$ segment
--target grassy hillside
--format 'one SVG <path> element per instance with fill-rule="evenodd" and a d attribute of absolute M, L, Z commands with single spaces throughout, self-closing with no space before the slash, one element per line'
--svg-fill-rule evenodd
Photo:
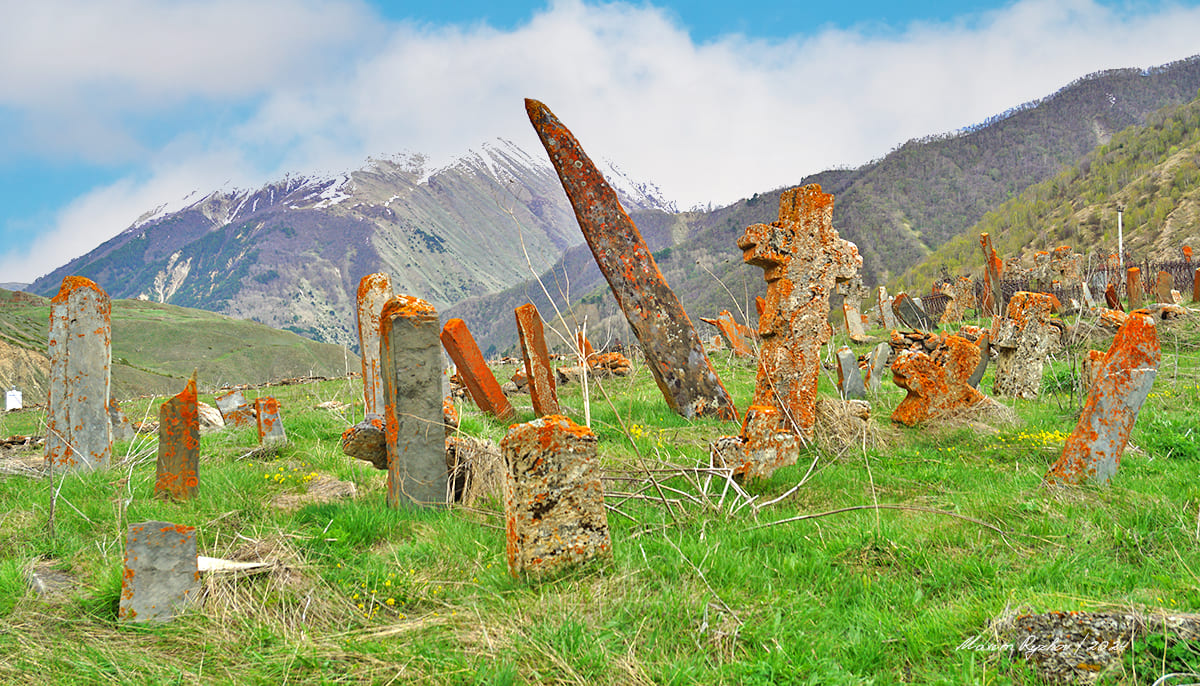
<path fill-rule="evenodd" d="M 278 379 L 308 376 L 341 376 L 359 369 L 359 359 L 341 346 L 313 342 L 290 332 L 277 330 L 254 322 L 235 319 L 205 311 L 136 300 L 114 300 L 112 306 L 112 393 L 118 400 L 148 394 L 177 393 L 193 370 L 197 370 L 200 388 L 215 389 L 227 384 L 256 384 Z M 0 290 L 0 383 L 23 390 L 25 404 L 44 403 L 49 364 L 46 354 L 50 309 L 49 300 L 30 294 Z"/>
<path fill-rule="evenodd" d="M 384 506 L 384 474 L 339 453 L 339 433 L 362 414 L 359 386 L 347 380 L 276 388 L 291 444 L 273 453 L 253 454 L 257 439 L 249 429 L 203 436 L 199 498 L 183 505 L 154 500 L 154 440 L 119 445 L 120 465 L 110 473 L 32 478 L 5 468 L 0 484 L 0 681 L 66 683 L 779 684 L 1040 684 L 1019 652 L 959 650 L 972 637 L 990 638 L 989 621 L 1005 614 L 1136 609 L 1168 613 L 1200 611 L 1200 548 L 1197 544 L 1194 415 L 1200 403 L 1200 327 L 1194 319 L 1160 331 L 1166 351 L 1158 378 L 1112 486 L 1049 490 L 1041 482 L 1075 422 L 1074 368 L 1085 344 L 1057 354 L 1047 371 L 1040 401 L 1006 401 L 1021 423 L 960 424 L 911 430 L 889 426 L 888 416 L 904 395 L 888 378 L 871 408 L 880 443 L 827 440 L 741 498 L 719 478 L 703 479 L 710 439 L 737 430 L 733 423 L 682 419 L 668 411 L 647 371 L 594 386 L 591 408 L 603 468 L 614 559 L 541 583 L 510 579 L 506 571 L 504 521 L 497 499 L 473 508 L 393 512 Z M 197 526 L 199 554 L 272 564 L 269 574 L 204 578 L 202 603 L 169 625 L 129 627 L 117 623 L 125 527 L 148 518 Z M 1167 672 L 1200 672 L 1195 657 L 1161 659 L 1142 642 L 1101 676 L 1105 684 L 1150 684 Z M 742 410 L 752 394 L 754 366 L 721 358 L 717 368 Z M 68 575 L 72 582 L 63 596 L 36 596 L 23 577 L 33 565 Z M 461 404 L 463 433 L 498 439 L 508 428 Z M 355 484 L 358 495 L 319 503 L 293 503 L 332 478 Z M 37 411 L 0 417 L 0 434 L 22 433 L 38 425 Z M 577 385 L 559 390 L 564 412 L 581 421 L 584 402 Z M 353 404 L 341 415 L 312 408 L 330 398 Z M 534 417 L 527 397 L 517 397 L 518 422 Z M 52 532 L 46 527 L 53 493 L 59 497 Z M 130 404 L 136 413 L 161 401 Z"/>
<path fill-rule="evenodd" d="M 1031 256 L 1033 252 L 1070 244 L 1080 252 L 1097 251 L 1101 256 L 1117 252 L 1117 207 L 1123 207 L 1125 251 L 1136 260 L 1181 260 L 1180 247 L 1186 244 L 1200 251 L 1200 133 L 1200 98 L 1182 105 L 1169 107 L 1155 113 L 1145 127 L 1131 127 L 1053 178 L 1033 186 L 991 212 L 967 232 L 942 246 L 903 276 L 900 286 L 924 290 L 943 267 L 952 273 L 981 272 L 982 260 L 977 240 L 979 232 L 989 232 L 1000 254 Z"/>

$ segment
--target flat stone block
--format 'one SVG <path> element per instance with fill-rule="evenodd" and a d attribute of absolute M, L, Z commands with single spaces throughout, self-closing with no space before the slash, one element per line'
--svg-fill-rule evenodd
<path fill-rule="evenodd" d="M 148 521 L 129 525 L 127 533 L 124 569 L 118 617 L 122 621 L 134 622 L 165 621 L 172 619 L 183 607 L 197 598 L 200 590 L 196 550 L 195 528 L 158 521 Z"/>

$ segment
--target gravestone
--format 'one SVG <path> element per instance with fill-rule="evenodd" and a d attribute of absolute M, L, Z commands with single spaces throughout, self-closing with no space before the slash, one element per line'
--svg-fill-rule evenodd
<path fill-rule="evenodd" d="M 893 379 L 897 386 L 907 391 L 907 395 L 896 408 L 891 417 L 893 421 L 909 426 L 915 426 L 944 415 L 967 410 L 985 401 L 986 397 L 968 382 L 970 375 L 979 366 L 980 350 L 972 341 L 954 335 L 943 336 L 940 345 L 930 354 L 919 351 L 907 350 L 900 352 L 892 366 Z"/>
<path fill-rule="evenodd" d="M 200 594 L 195 528 L 156 521 L 148 521 L 128 525 L 121 592 L 117 619 L 128 622 L 168 621 Z"/>
<path fill-rule="evenodd" d="M 447 502 L 449 486 L 445 458 L 445 437 L 438 315 L 433 306 L 418 298 L 401 295 L 388 300 L 381 314 L 381 367 L 384 379 L 385 414 L 384 418 L 388 473 L 387 503 L 389 507 L 442 505 Z"/>
<path fill-rule="evenodd" d="M 1144 302 L 1144 293 L 1142 287 L 1140 269 L 1136 267 L 1132 267 L 1127 270 L 1127 281 L 1126 286 L 1129 311 L 1131 312 L 1142 307 Z"/>
<path fill-rule="evenodd" d="M 1193 303 L 1200 303 L 1200 268 L 1197 268 L 1193 275 Z"/>
<path fill-rule="evenodd" d="M 225 424 L 236 427 L 249 426 L 256 423 L 253 407 L 247 404 L 241 390 L 235 389 L 217 397 L 215 402 Z"/>
<path fill-rule="evenodd" d="M 1174 280 L 1171 274 L 1166 271 L 1159 271 L 1157 275 L 1156 284 L 1156 290 L 1157 302 L 1162 303 L 1172 303 L 1171 292 L 1173 290 Z"/>
<path fill-rule="evenodd" d="M 525 99 L 527 113 L 556 170 L 594 257 L 641 346 L 649 369 L 671 409 L 684 417 L 712 416 L 730 420 L 737 420 L 737 411 L 706 355 L 699 337 L 677 297 L 667 284 L 639 231 L 621 206 L 614 191 L 588 157 L 570 131 L 540 101 Z"/>
<path fill-rule="evenodd" d="M 1119 466 L 1120 458 L 1142 405 L 1151 391 L 1161 357 L 1154 318 L 1146 312 L 1131 312 L 1101 362 L 1086 403 L 1074 430 L 1067 440 L 1062 454 L 1046 476 L 1047 482 L 1076 484 L 1090 482 L 1102 485 L 1109 483 Z"/>
<path fill-rule="evenodd" d="M 535 305 L 528 303 L 515 309 L 518 333 L 533 409 L 538 416 L 556 415 L 560 413 L 556 392 L 554 376 L 551 366 L 545 340 L 542 320 Z"/>
<path fill-rule="evenodd" d="M 939 325 L 944 326 L 961 322 L 965 312 L 965 298 L 959 297 L 959 286 L 946 283 L 941 289 L 941 293 L 948 298 L 945 308 L 942 315 L 939 320 Z"/>
<path fill-rule="evenodd" d="M 987 369 L 990 359 L 990 334 L 984 330 L 975 342 L 980 352 L 980 361 L 968 380 L 968 384 L 974 388 L 978 388 Z"/>
<path fill-rule="evenodd" d="M 887 364 L 891 353 L 891 349 L 888 342 L 881 342 L 875 346 L 870 355 L 868 369 L 868 387 L 871 393 L 875 393 L 879 391 L 882 381 L 884 371 L 888 366 Z"/>
<path fill-rule="evenodd" d="M 582 330 L 576 332 L 577 346 L 576 353 L 582 356 L 581 363 L 591 364 L 591 360 L 596 354 L 592 345 Z"/>
<path fill-rule="evenodd" d="M 878 306 L 881 318 L 880 322 L 885 329 L 889 331 L 898 329 L 899 325 L 896 319 L 893 308 L 894 298 L 888 294 L 887 289 L 883 286 L 879 286 L 877 291 L 878 293 Z"/>
<path fill-rule="evenodd" d="M 445 350 L 457 367 L 458 373 L 475 403 L 481 411 L 503 421 L 511 419 L 515 413 L 483 357 L 474 339 L 463 320 L 456 318 L 448 321 L 443 328 L 440 337 Z"/>
<path fill-rule="evenodd" d="M 850 340 L 856 343 L 862 343 L 868 341 L 863 325 L 861 312 L 862 301 L 868 296 L 860 274 L 853 278 L 839 285 L 844 297 L 842 306 L 846 329 Z"/>
<path fill-rule="evenodd" d="M 1114 284 L 1108 283 L 1105 292 L 1105 301 L 1108 309 L 1111 310 L 1123 311 L 1124 309 L 1117 294 Z"/>
<path fill-rule="evenodd" d="M 716 318 L 699 318 L 703 321 L 717 327 L 729 342 L 730 347 L 737 357 L 754 357 L 753 340 L 755 335 L 747 326 L 736 321 L 731 313 L 727 310 L 722 310 Z"/>
<path fill-rule="evenodd" d="M 357 323 L 362 369 L 365 415 L 383 415 L 383 382 L 380 364 L 380 316 L 384 305 L 393 295 L 389 276 L 382 273 L 374 273 L 363 277 L 360 281 L 357 292 Z"/>
<path fill-rule="evenodd" d="M 23 396 L 22 392 L 14 388 L 6 392 L 6 411 L 13 411 L 23 409 Z"/>
<path fill-rule="evenodd" d="M 921 307 L 918 302 L 907 294 L 903 292 L 894 297 L 893 310 L 897 318 L 908 327 L 928 332 L 934 328 L 932 321 L 928 315 Z"/>
<path fill-rule="evenodd" d="M 1086 311 L 1090 312 L 1098 307 L 1098 305 L 1086 281 L 1081 281 L 1080 284 L 1083 301 Z"/>
<path fill-rule="evenodd" d="M 839 237 L 831 222 L 834 196 L 822 192 L 818 184 L 784 190 L 780 197 L 779 220 L 770 224 L 753 224 L 737 242 L 746 263 L 762 268 L 767 285 L 766 308 L 758 323 L 761 344 L 754 396 L 737 440 L 719 440 L 711 446 L 714 465 L 733 467 L 734 473 L 748 479 L 769 476 L 776 468 L 795 462 L 801 441 L 813 439 L 821 348 L 833 335 L 828 319 L 830 296 L 838 282 L 854 278 L 863 263 L 854 244 Z"/>
<path fill-rule="evenodd" d="M 159 433 L 155 493 L 156 497 L 165 497 L 177 500 L 189 500 L 196 496 L 198 488 L 199 443 L 200 437 L 195 374 L 192 374 L 183 391 L 162 404 L 159 411 Z"/>
<path fill-rule="evenodd" d="M 100 287 L 85 277 L 69 276 L 64 278 L 59 292 L 51 301 L 48 352 L 50 363 L 45 460 L 56 469 L 92 469 L 108 467 L 111 457 L 112 433 L 109 415 L 111 350 L 110 299 Z"/>
<path fill-rule="evenodd" d="M 276 398 L 268 396 L 256 398 L 254 402 L 254 412 L 256 417 L 259 442 L 265 446 L 281 445 L 287 442 L 286 434 L 279 411 L 280 405 Z"/>
<path fill-rule="evenodd" d="M 993 391 L 997 395 L 1035 400 L 1039 394 L 1045 361 L 1061 339 L 1062 327 L 1052 316 L 1058 301 L 1051 295 L 1021 291 L 1014 295 L 1008 306 L 1007 316 L 995 319 L 991 336 L 992 344 L 998 349 Z"/>
<path fill-rule="evenodd" d="M 1002 287 L 1002 280 L 1004 272 L 1004 265 L 994 249 L 990 235 L 986 232 L 980 234 L 980 243 L 983 253 L 985 266 L 984 273 L 984 288 L 980 308 L 984 316 L 999 316 L 1003 311 L 1004 305 Z"/>
<path fill-rule="evenodd" d="M 838 377 L 839 391 L 844 399 L 865 398 L 866 391 L 858 364 L 857 355 L 847 346 L 841 346 L 836 352 L 838 367 Z"/>
<path fill-rule="evenodd" d="M 1082 356 L 1080 367 L 1080 378 L 1081 390 L 1085 393 L 1090 393 L 1091 389 L 1095 384 L 1102 367 L 1105 355 L 1105 352 L 1096 350 L 1088 350 L 1086 355 Z"/>
<path fill-rule="evenodd" d="M 511 427 L 499 445 L 507 467 L 504 488 L 508 568 L 511 575 L 547 576 L 575 564 L 611 556 L 611 543 L 606 515 L 596 436 L 587 428 L 576 424 L 566 417 L 553 415 Z"/>
<path fill-rule="evenodd" d="M 136 433 L 130 421 L 121 408 L 119 402 L 114 398 L 110 398 L 108 411 L 113 440 L 115 441 L 128 440 L 134 437 Z"/>

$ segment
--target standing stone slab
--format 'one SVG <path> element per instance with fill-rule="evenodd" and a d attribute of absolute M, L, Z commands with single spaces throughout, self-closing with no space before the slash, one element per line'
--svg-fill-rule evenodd
<path fill-rule="evenodd" d="M 889 331 L 898 329 L 899 325 L 896 319 L 893 308 L 894 298 L 889 295 L 885 287 L 881 286 L 878 289 L 878 306 L 880 313 L 882 327 Z"/>
<path fill-rule="evenodd" d="M 1151 391 L 1161 357 L 1154 318 L 1144 311 L 1132 312 L 1117 334 L 1098 371 L 1075 429 L 1067 440 L 1062 454 L 1046 476 L 1047 482 L 1077 484 L 1088 482 L 1107 484 L 1118 469 L 1120 459 L 1141 406 Z"/>
<path fill-rule="evenodd" d="M 287 440 L 282 420 L 279 412 L 280 404 L 276 398 L 268 396 L 256 398 L 254 402 L 254 411 L 256 416 L 259 442 L 265 446 L 286 444 Z"/>
<path fill-rule="evenodd" d="M 890 345 L 886 342 L 881 342 L 875 346 L 870 355 L 868 369 L 868 388 L 873 393 L 877 392 L 880 388 L 884 371 L 888 367 L 887 363 L 891 353 Z"/>
<path fill-rule="evenodd" d="M 365 415 L 383 415 L 384 393 L 380 356 L 380 317 L 383 307 L 393 295 L 389 276 L 381 273 L 374 273 L 363 277 L 360 281 L 357 292 L 357 324 L 363 377 Z"/>
<path fill-rule="evenodd" d="M 867 395 L 858 363 L 857 355 L 847 346 L 841 346 L 836 352 L 838 364 L 838 373 L 839 391 L 844 399 L 863 398 Z"/>
<path fill-rule="evenodd" d="M 964 316 L 966 307 L 966 299 L 960 296 L 960 287 L 947 283 L 942 286 L 941 293 L 946 296 L 948 300 L 942 315 L 939 320 L 939 325 L 944 326 L 961 322 Z"/>
<path fill-rule="evenodd" d="M 458 371 L 472 398 L 481 411 L 494 416 L 502 421 L 510 420 L 515 413 L 483 357 L 474 339 L 463 320 L 455 318 L 448 321 L 441 332 L 441 341 L 446 351 L 457 367 Z"/>
<path fill-rule="evenodd" d="M 446 467 L 441 365 L 438 316 L 433 306 L 418 298 L 401 295 L 387 301 L 381 315 L 381 355 L 385 389 L 385 431 L 388 473 L 387 503 L 389 507 L 445 505 L 449 492 L 449 475 Z"/>
<path fill-rule="evenodd" d="M 254 408 L 247 404 L 241 391 L 235 389 L 216 398 L 215 402 L 225 424 L 236 427 L 255 425 Z"/>
<path fill-rule="evenodd" d="M 916 300 L 905 293 L 901 293 L 894 297 L 893 310 L 897 318 L 908 327 L 924 331 L 931 331 L 934 327 L 931 319 Z"/>
<path fill-rule="evenodd" d="M 1174 282 L 1173 276 L 1168 271 L 1159 271 L 1157 275 L 1156 284 L 1156 294 L 1158 303 L 1172 303 L 1171 291 L 1173 290 Z"/>
<path fill-rule="evenodd" d="M 1193 303 L 1200 303 L 1200 268 L 1197 268 L 1193 275 Z"/>
<path fill-rule="evenodd" d="M 985 266 L 984 273 L 984 289 L 982 299 L 980 304 L 982 312 L 985 316 L 999 316 L 1004 310 L 1002 287 L 1002 281 L 1004 270 L 1004 264 L 997 254 L 988 233 L 980 233 L 980 247 L 983 252 Z"/>
<path fill-rule="evenodd" d="M 892 414 L 893 421 L 910 426 L 916 426 L 937 417 L 971 408 L 986 400 L 986 396 L 969 384 L 968 379 L 979 364 L 980 350 L 973 342 L 958 336 L 951 335 L 943 337 L 941 344 L 931 354 L 908 350 L 901 352 L 892 366 L 894 382 L 908 393 Z"/>
<path fill-rule="evenodd" d="M 505 504 L 508 568 L 513 576 L 524 574 L 541 577 L 593 558 L 611 556 L 611 546 L 597 455 L 597 439 L 591 431 L 562 416 L 553 415 L 511 427 L 500 446 L 506 465 Z"/>
<path fill-rule="evenodd" d="M 976 344 L 980 352 L 980 359 L 978 364 L 968 380 L 968 385 L 974 388 L 978 388 L 987 369 L 990 359 L 990 333 L 985 331 L 980 334 Z"/>
<path fill-rule="evenodd" d="M 554 374 L 550 362 L 544 334 L 543 322 L 535 305 L 528 303 L 515 309 L 518 332 L 533 408 L 538 416 L 557 415 L 559 411 Z"/>
<path fill-rule="evenodd" d="M 580 226 L 598 265 L 643 349 L 647 365 L 671 409 L 684 417 L 712 416 L 732 420 L 737 418 L 736 408 L 704 352 L 702 342 L 677 297 L 667 284 L 639 231 L 621 206 L 614 191 L 588 157 L 570 131 L 540 102 L 526 98 L 526 109 L 571 202 Z"/>
<path fill-rule="evenodd" d="M 55 469 L 103 469 L 109 465 L 113 438 L 109 413 L 111 349 L 110 300 L 107 294 L 91 280 L 77 276 L 67 276 L 63 281 L 59 292 L 51 301 L 48 352 L 50 368 L 45 459 Z"/>
<path fill-rule="evenodd" d="M 998 349 L 993 390 L 997 395 L 1035 400 L 1039 395 L 1044 365 L 1049 355 L 1061 339 L 1062 330 L 1052 316 L 1059 303 L 1052 295 L 1022 291 L 1015 294 L 1009 304 L 1006 317 L 995 319 L 991 335 L 992 345 Z"/>
<path fill-rule="evenodd" d="M 1117 294 L 1114 284 L 1110 283 L 1106 285 L 1105 296 L 1105 301 L 1108 309 L 1112 310 L 1123 311 L 1124 309 Z"/>
<path fill-rule="evenodd" d="M 118 614 L 119 620 L 130 622 L 165 621 L 172 619 L 184 606 L 198 597 L 200 590 L 195 528 L 156 521 L 148 521 L 129 525 L 127 532 L 122 586 Z"/>
<path fill-rule="evenodd" d="M 842 308 L 848 335 L 851 341 L 858 343 L 866 342 L 867 338 L 863 324 L 861 311 L 862 303 L 866 296 L 866 289 L 859 274 L 841 285 L 844 296 Z"/>
<path fill-rule="evenodd" d="M 1127 297 L 1130 312 L 1143 307 L 1144 294 L 1142 285 L 1140 269 L 1136 267 L 1132 267 L 1127 270 L 1127 279 L 1126 283 Z"/>
<path fill-rule="evenodd" d="M 157 470 L 155 493 L 156 497 L 166 497 L 178 500 L 189 500 L 196 496 L 198 486 L 199 441 L 200 437 L 196 380 L 194 373 L 187 383 L 184 390 L 160 406 Z"/>

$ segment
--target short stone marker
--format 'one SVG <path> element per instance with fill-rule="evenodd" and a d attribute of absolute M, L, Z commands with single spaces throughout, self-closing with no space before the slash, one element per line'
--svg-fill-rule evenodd
<path fill-rule="evenodd" d="M 1126 285 L 1128 305 L 1131 312 L 1142 307 L 1144 302 L 1144 293 L 1142 285 L 1140 269 L 1136 267 L 1132 267 L 1127 270 L 1127 278 Z"/>
<path fill-rule="evenodd" d="M 113 439 L 109 414 L 111 349 L 110 298 L 97 284 L 83 277 L 69 276 L 64 278 L 59 292 L 51 301 L 48 349 L 50 373 L 47 405 L 45 459 L 55 469 L 95 469 L 109 467 Z"/>
<path fill-rule="evenodd" d="M 736 420 L 738 413 L 704 351 L 702 342 L 677 297 L 667 284 L 638 229 L 621 206 L 614 191 L 571 133 L 545 105 L 535 100 L 525 99 L 527 113 L 557 172 L 595 259 L 641 346 L 648 367 L 665 399 L 673 411 L 687 418 L 707 416 Z"/>
<path fill-rule="evenodd" d="M 755 334 L 747 326 L 736 321 L 731 313 L 727 310 L 722 310 L 716 319 L 700 317 L 700 320 L 717 327 L 728 341 L 734 354 L 739 357 L 751 357 L 755 355 L 753 344 Z"/>
<path fill-rule="evenodd" d="M 362 366 L 365 415 L 382 415 L 384 411 L 383 390 L 383 382 L 380 364 L 380 316 L 384 305 L 393 295 L 389 276 L 382 273 L 372 273 L 361 278 L 357 292 L 357 325 Z"/>
<path fill-rule="evenodd" d="M 887 369 L 891 351 L 889 343 L 885 341 L 878 344 L 874 347 L 869 357 L 868 374 L 868 389 L 873 393 L 878 392 L 881 385 L 884 371 Z"/>
<path fill-rule="evenodd" d="M 1197 268 L 1193 275 L 1193 303 L 1200 303 L 1200 268 Z"/>
<path fill-rule="evenodd" d="M 942 286 L 941 293 L 948 298 L 944 311 L 938 322 L 940 326 L 944 326 L 961 322 L 965 313 L 966 298 L 959 297 L 959 286 L 947 283 Z"/>
<path fill-rule="evenodd" d="M 114 441 L 127 440 L 134 437 L 136 433 L 130 421 L 121 408 L 119 402 L 114 398 L 110 397 L 108 411 L 113 439 Z"/>
<path fill-rule="evenodd" d="M 458 373 L 475 403 L 482 412 L 492 415 L 503 422 L 511 419 L 515 413 L 483 357 L 474 339 L 463 320 L 455 318 L 448 321 L 443 328 L 440 337 L 445 350 L 458 369 Z"/>
<path fill-rule="evenodd" d="M 1124 309 L 1118 296 L 1114 284 L 1108 283 L 1105 292 L 1105 301 L 1108 309 L 1110 310 L 1123 311 Z"/>
<path fill-rule="evenodd" d="M 449 478 L 445 460 L 445 434 L 438 316 L 434 306 L 418 298 L 401 295 L 388 300 L 381 314 L 381 353 L 385 390 L 385 412 L 384 419 L 388 473 L 387 504 L 390 508 L 444 505 L 449 495 Z"/>
<path fill-rule="evenodd" d="M 865 398 L 866 391 L 858 364 L 857 355 L 847 346 L 841 346 L 836 352 L 838 364 L 838 376 L 839 390 L 844 399 Z"/>
<path fill-rule="evenodd" d="M 1080 370 L 1080 380 L 1081 390 L 1086 393 L 1090 393 L 1091 388 L 1094 386 L 1102 367 L 1105 355 L 1105 351 L 1092 350 L 1088 350 L 1086 355 L 1081 358 Z"/>
<path fill-rule="evenodd" d="M 968 383 L 968 379 L 979 363 L 980 350 L 973 342 L 959 336 L 950 335 L 943 337 L 941 345 L 930 354 L 908 350 L 900 352 L 891 368 L 896 385 L 907 391 L 907 395 L 896 408 L 891 417 L 893 421 L 910 426 L 915 426 L 944 415 L 971 408 L 985 401 L 987 397 Z"/>
<path fill-rule="evenodd" d="M 882 326 L 889 331 L 894 330 L 899 328 L 899 324 L 896 319 L 893 308 L 894 298 L 888 294 L 887 290 L 884 286 L 879 286 L 877 291 L 878 295 L 878 307 L 880 314 Z"/>
<path fill-rule="evenodd" d="M 281 445 L 287 442 L 286 434 L 279 411 L 280 405 L 276 398 L 268 396 L 256 398 L 254 402 L 254 410 L 256 417 L 259 441 L 263 446 Z"/>
<path fill-rule="evenodd" d="M 255 424 L 254 408 L 247 404 L 241 391 L 236 389 L 219 396 L 215 400 L 219 411 L 226 425 L 236 427 L 249 426 Z"/>
<path fill-rule="evenodd" d="M 932 320 L 916 301 L 906 293 L 903 292 L 894 297 L 893 310 L 897 318 L 908 327 L 928 332 L 934 328 Z"/>
<path fill-rule="evenodd" d="M 160 406 L 157 469 L 155 496 L 181 500 L 189 500 L 196 496 L 198 488 L 199 443 L 200 437 L 195 373 L 182 391 Z"/>
<path fill-rule="evenodd" d="M 992 345 L 998 349 L 993 390 L 997 395 L 1035 400 L 1039 395 L 1044 365 L 1050 353 L 1061 339 L 1062 331 L 1061 324 L 1051 317 L 1058 301 L 1052 295 L 1020 291 L 1014 295 L 1008 306 L 1007 316 L 995 320 L 992 333 Z"/>
<path fill-rule="evenodd" d="M 841 284 L 841 290 L 843 294 L 843 306 L 842 306 L 846 329 L 850 340 L 856 343 L 865 343 L 867 339 L 862 319 L 862 302 L 866 297 L 867 293 L 860 274 Z"/>
<path fill-rule="evenodd" d="M 172 619 L 184 606 L 198 597 L 200 591 L 195 528 L 157 521 L 148 521 L 128 525 L 122 585 L 118 614 L 118 620 L 132 622 L 165 621 Z"/>
<path fill-rule="evenodd" d="M 985 266 L 984 273 L 984 288 L 980 308 L 984 316 L 999 316 L 1004 310 L 1002 283 L 1004 264 L 995 251 L 990 235 L 986 232 L 980 234 L 980 243 L 983 253 Z"/>
<path fill-rule="evenodd" d="M 1158 303 L 1172 303 L 1171 292 L 1173 290 L 1174 282 L 1173 276 L 1168 271 L 1159 271 L 1156 280 L 1156 295 Z"/>
<path fill-rule="evenodd" d="M 535 305 L 528 303 L 515 309 L 518 333 L 531 400 L 534 411 L 538 416 L 556 415 L 560 413 L 557 397 L 554 374 L 550 362 L 544 334 L 543 322 Z"/>
<path fill-rule="evenodd" d="M 1120 459 L 1139 411 L 1151 390 L 1161 357 L 1154 318 L 1143 311 L 1134 311 L 1118 332 L 1100 367 L 1075 429 L 1067 440 L 1062 454 L 1045 477 L 1048 482 L 1076 484 L 1091 482 L 1103 485 L 1109 483 L 1119 466 Z"/>
<path fill-rule="evenodd" d="M 504 490 L 508 567 L 511 575 L 546 576 L 574 564 L 611 555 L 611 546 L 596 448 L 598 440 L 591 431 L 562 416 L 552 415 L 512 427 L 499 445 L 507 466 Z"/>

